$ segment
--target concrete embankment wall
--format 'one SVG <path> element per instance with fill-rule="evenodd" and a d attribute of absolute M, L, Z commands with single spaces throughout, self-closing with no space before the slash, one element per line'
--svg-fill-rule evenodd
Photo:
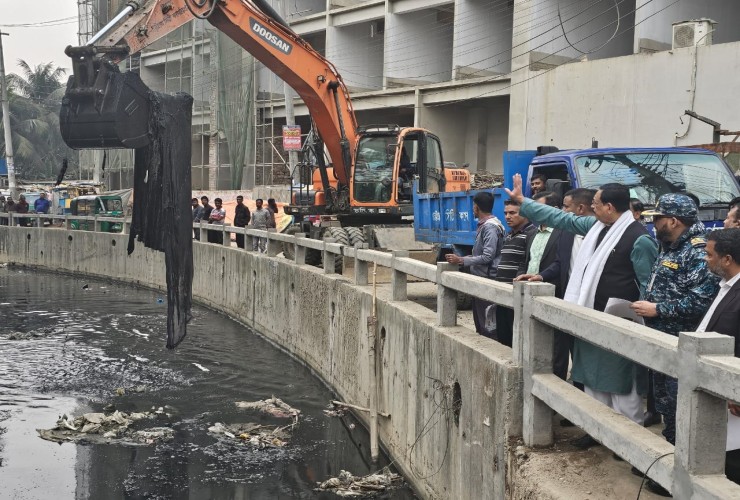
<path fill-rule="evenodd" d="M 435 326 L 435 313 L 413 302 L 391 302 L 388 286 L 378 288 L 377 308 L 379 347 L 376 377 L 379 388 L 379 410 L 390 414 L 389 418 L 380 417 L 380 440 L 422 498 L 488 499 L 506 497 L 505 472 L 508 436 L 521 434 L 521 371 L 514 366 L 509 349 L 481 338 L 463 327 L 443 328 Z M 367 320 L 372 312 L 372 286 L 356 286 L 341 276 L 323 274 L 319 268 L 298 266 L 282 258 L 272 258 L 225 247 L 196 243 L 194 251 L 195 274 L 193 292 L 195 299 L 255 329 L 310 366 L 346 402 L 365 407 L 370 403 L 371 373 L 369 367 Z M 131 257 L 126 255 L 127 236 L 56 229 L 0 227 L 0 261 L 58 271 L 75 272 L 160 288 L 164 286 L 164 255 L 138 245 Z M 162 331 L 162 349 L 166 340 Z"/>

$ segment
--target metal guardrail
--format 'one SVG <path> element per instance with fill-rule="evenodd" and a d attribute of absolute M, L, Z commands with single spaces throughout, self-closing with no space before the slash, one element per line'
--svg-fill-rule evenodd
<path fill-rule="evenodd" d="M 734 338 L 714 333 L 683 332 L 675 337 L 617 317 L 568 303 L 554 297 L 554 285 L 517 282 L 513 286 L 459 272 L 458 266 L 446 263 L 429 264 L 409 258 L 408 252 L 385 252 L 367 249 L 367 245 L 345 246 L 332 241 L 306 238 L 304 234 L 289 235 L 257 229 L 200 223 L 193 224 L 194 231 L 223 231 L 225 247 L 231 245 L 230 234 L 245 234 L 245 251 L 252 252 L 253 238 L 267 238 L 268 257 L 278 256 L 283 244 L 294 245 L 295 264 L 305 264 L 306 249 L 321 251 L 324 259 L 324 274 L 335 273 L 334 259 L 343 257 L 354 258 L 355 271 L 353 282 L 357 285 L 368 285 L 369 264 L 391 268 L 392 300 L 407 300 L 407 276 L 434 283 L 437 287 L 437 324 L 443 327 L 455 326 L 457 319 L 457 293 L 464 293 L 514 309 L 513 359 L 523 369 L 523 439 L 528 446 L 547 446 L 553 443 L 553 410 L 568 419 L 634 466 L 643 471 L 678 498 L 736 498 L 740 496 L 740 487 L 724 477 L 724 460 L 727 423 L 727 400 L 740 401 L 740 359 L 734 357 Z M 556 328 L 647 367 L 679 379 L 679 388 L 676 421 L 676 446 L 614 411 L 552 374 L 553 333 Z M 94 220 L 97 230 L 101 221 L 122 221 L 116 218 L 23 214 L 23 218 L 63 220 L 68 229 L 71 219 Z M 128 232 L 131 219 L 125 219 L 124 232 Z M 11 221 L 22 216 L 13 213 Z M 0 212 L 0 220 L 9 216 Z"/>

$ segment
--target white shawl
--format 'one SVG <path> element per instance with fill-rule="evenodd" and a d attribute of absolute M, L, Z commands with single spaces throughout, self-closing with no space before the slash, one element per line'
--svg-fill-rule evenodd
<path fill-rule="evenodd" d="M 580 248 L 576 258 L 575 268 L 571 271 L 571 276 L 564 297 L 565 301 L 588 307 L 593 308 L 596 290 L 602 273 L 607 260 L 627 229 L 634 221 L 633 214 L 626 210 L 607 232 L 601 243 L 597 248 L 598 237 L 606 225 L 598 220 L 587 234 Z"/>

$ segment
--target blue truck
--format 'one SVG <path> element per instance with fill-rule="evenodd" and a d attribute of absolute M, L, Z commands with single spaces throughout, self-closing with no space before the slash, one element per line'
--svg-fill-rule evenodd
<path fill-rule="evenodd" d="M 605 183 L 616 182 L 629 186 L 631 197 L 639 199 L 647 208 L 653 206 L 661 195 L 672 192 L 690 192 L 700 200 L 699 217 L 707 227 L 721 226 L 727 212 L 728 203 L 740 194 L 740 186 L 732 171 L 720 156 L 711 151 L 693 148 L 603 148 L 599 149 L 565 150 L 538 155 L 536 151 L 509 151 L 504 154 L 504 186 L 511 188 L 513 174 L 519 173 L 526 181 L 524 185 L 525 195 L 530 196 L 529 179 L 536 173 L 542 173 L 548 178 L 547 189 L 562 194 L 575 187 L 597 188 Z M 414 189 L 414 224 L 415 238 L 419 241 L 437 245 L 442 253 L 453 251 L 461 255 L 469 254 L 475 239 L 477 221 L 473 218 L 472 199 L 478 191 L 434 193 L 418 194 Z M 494 214 L 505 224 L 503 216 L 503 203 L 507 196 L 503 188 L 493 188 L 494 200 Z"/>

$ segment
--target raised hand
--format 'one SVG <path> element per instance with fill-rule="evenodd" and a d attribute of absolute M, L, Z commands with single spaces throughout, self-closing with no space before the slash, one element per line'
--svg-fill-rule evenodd
<path fill-rule="evenodd" d="M 505 190 L 509 197 L 514 201 L 518 203 L 522 203 L 525 198 L 523 194 L 522 184 L 522 178 L 520 174 L 515 174 L 513 177 L 513 189 L 509 190 L 507 187 Z"/>

